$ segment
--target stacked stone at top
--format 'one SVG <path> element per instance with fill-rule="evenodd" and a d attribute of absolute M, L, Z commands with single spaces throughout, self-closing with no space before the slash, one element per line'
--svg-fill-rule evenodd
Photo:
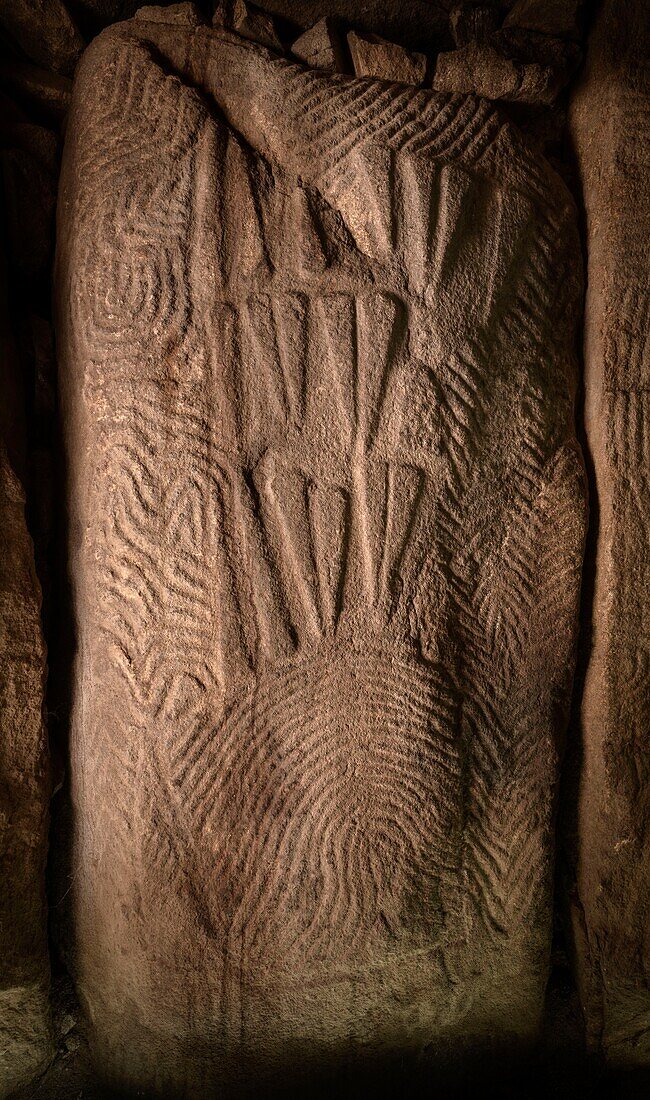
<path fill-rule="evenodd" d="M 581 57 L 579 45 L 581 0 L 517 0 L 502 23 L 499 3 L 479 4 L 468 2 L 452 7 L 449 17 L 450 30 L 457 49 L 438 54 L 432 86 L 439 91 L 478 94 L 491 99 L 535 105 L 551 105 L 566 85 Z"/>

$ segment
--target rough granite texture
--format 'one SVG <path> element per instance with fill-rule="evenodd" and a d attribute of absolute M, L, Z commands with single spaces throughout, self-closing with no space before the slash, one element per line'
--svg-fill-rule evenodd
<path fill-rule="evenodd" d="M 49 976 L 46 936 L 45 877 L 49 795 L 48 755 L 43 713 L 46 658 L 40 620 L 40 591 L 34 568 L 33 547 L 25 524 L 23 488 L 8 460 L 6 448 L 0 438 L 0 530 L 2 542 L 0 557 L 0 1095 L 3 1099 L 45 1069 L 53 1053 L 48 1000 Z"/>
<path fill-rule="evenodd" d="M 57 325 L 69 475 L 70 561 L 77 635 L 71 763 L 74 810 L 74 969 L 100 1074 L 113 1085 L 197 1097 L 214 1087 L 236 1092 L 296 1067 L 357 1065 L 397 1052 L 404 1061 L 531 1039 L 539 1026 L 549 959 L 555 792 L 573 668 L 586 505 L 583 469 L 573 431 L 576 325 L 582 284 L 575 209 L 561 182 L 488 103 L 307 70 L 225 32 L 136 21 L 104 31 L 81 59 L 68 126 L 58 210 Z"/>
<path fill-rule="evenodd" d="M 323 18 L 294 41 L 291 47 L 291 53 L 295 59 L 313 68 L 339 72 L 344 72 L 346 68 L 346 58 L 340 33 L 334 20 L 327 18 Z"/>
<path fill-rule="evenodd" d="M 586 429 L 597 507 L 594 537 L 596 548 L 593 606 L 584 643 L 589 658 L 582 707 L 582 735 L 576 841 L 574 921 L 582 999 L 592 1042 L 601 1044 L 609 1061 L 622 1065 L 650 1065 L 650 576 L 650 348 L 648 337 L 650 314 L 650 163 L 647 135 L 650 112 L 650 25 L 645 0 L 605 3 L 591 37 L 586 70 L 572 103 L 570 119 L 584 195 L 588 272 L 584 344 Z"/>
<path fill-rule="evenodd" d="M 14 43 L 33 61 L 58 73 L 71 74 L 84 48 L 84 41 L 65 4 L 58 0 L 0 0 L 0 26 Z"/>
<path fill-rule="evenodd" d="M 418 86 L 424 82 L 427 64 L 426 56 L 418 52 L 410 53 L 401 46 L 386 41 L 375 35 L 361 35 L 355 32 L 349 32 L 347 39 L 355 75 L 359 77 L 373 77 Z"/>
<path fill-rule="evenodd" d="M 475 41 L 453 51 L 438 53 L 432 85 L 436 91 L 481 95 L 490 99 L 534 105 L 552 105 L 568 82 L 580 59 L 580 51 L 575 43 L 512 29 L 495 32 L 488 39 Z"/>

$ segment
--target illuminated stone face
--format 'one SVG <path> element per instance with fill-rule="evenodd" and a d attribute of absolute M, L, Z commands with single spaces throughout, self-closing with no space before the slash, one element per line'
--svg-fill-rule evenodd
<path fill-rule="evenodd" d="M 541 1010 L 549 945 L 553 799 L 572 668 L 585 507 L 582 469 L 572 431 L 574 328 L 580 279 L 574 212 L 562 186 L 486 103 L 303 70 L 225 33 L 139 22 L 102 34 L 83 60 L 69 126 L 59 214 L 58 309 L 73 524 L 72 557 L 78 636 L 72 766 L 76 821 L 76 968 L 104 1071 L 123 1083 L 191 1091 L 196 1082 L 226 1083 L 279 1069 L 289 1050 L 301 1050 L 307 1067 L 463 1042 L 534 1033 Z"/>

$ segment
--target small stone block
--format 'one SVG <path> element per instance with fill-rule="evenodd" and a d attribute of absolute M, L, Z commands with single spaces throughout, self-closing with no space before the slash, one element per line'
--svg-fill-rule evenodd
<path fill-rule="evenodd" d="M 156 5 L 143 6 L 136 11 L 134 18 L 138 20 L 159 23 L 167 23 L 188 26 L 197 26 L 204 25 L 206 21 L 195 3 L 189 2 L 184 2 L 163 7 Z"/>
<path fill-rule="evenodd" d="M 346 67 L 343 46 L 335 22 L 327 17 L 322 19 L 298 38 L 293 44 L 291 52 L 294 57 L 313 68 L 328 71 L 344 72 Z"/>
<path fill-rule="evenodd" d="M 275 28 L 275 24 L 271 16 L 243 0 L 235 0 L 232 4 L 222 4 L 217 10 L 213 18 L 213 26 L 217 28 L 224 28 L 232 31 L 241 37 L 252 41 L 278 52 L 282 52 L 283 47 Z"/>
<path fill-rule="evenodd" d="M 388 81 L 420 86 L 425 79 L 427 60 L 425 54 L 410 52 L 397 44 L 386 41 L 375 35 L 362 35 L 351 31 L 347 37 L 354 68 L 355 75 L 359 77 L 374 77 Z"/>

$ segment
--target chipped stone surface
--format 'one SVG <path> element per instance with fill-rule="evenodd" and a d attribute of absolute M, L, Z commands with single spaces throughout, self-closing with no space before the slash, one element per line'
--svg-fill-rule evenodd
<path fill-rule="evenodd" d="M 306 70 L 226 33 L 135 21 L 101 34 L 81 61 L 67 133 L 60 198 L 57 273 L 58 345 L 69 466 L 70 564 L 78 636 L 71 746 L 75 859 L 75 973 L 101 1072 L 115 1087 L 185 1093 L 283 1079 L 287 1058 L 305 1070 L 375 1061 L 397 1050 L 404 1061 L 532 1039 L 540 1020 L 549 958 L 554 798 L 572 669 L 585 511 L 583 475 L 572 427 L 575 331 L 581 280 L 575 210 L 562 184 L 488 103 Z"/>
<path fill-rule="evenodd" d="M 111 23 L 127 19 L 135 15 L 143 7 L 142 0 L 72 0 L 75 15 L 81 28 L 89 40 L 104 27 Z M 181 6 L 173 0 L 163 0 L 162 4 L 146 6 L 159 8 L 177 7 Z M 199 1 L 197 8 L 210 10 L 213 5 L 213 0 Z"/>
<path fill-rule="evenodd" d="M 187 2 L 170 4 L 164 7 L 159 5 L 148 5 L 140 7 L 135 14 L 135 18 L 141 20 L 168 23 L 189 26 L 198 26 L 204 24 L 206 21 L 196 3 Z"/>
<path fill-rule="evenodd" d="M 477 94 L 493 100 L 515 98 L 522 82 L 521 75 L 518 67 L 512 60 L 502 56 L 495 48 L 487 43 L 472 42 L 461 48 L 453 51 L 440 53 L 437 58 L 432 84 L 433 88 L 440 92 L 449 92 L 461 94 Z"/>
<path fill-rule="evenodd" d="M 604 3 L 590 42 L 585 73 L 571 104 L 570 119 L 583 187 L 589 261 L 584 340 L 586 433 L 593 467 L 596 533 L 593 609 L 584 637 L 588 662 L 583 700 L 576 829 L 573 846 L 574 874 L 573 911 L 582 999 L 592 1043 L 600 1045 L 609 1061 L 626 1066 L 650 1065 L 650 641 L 650 574 L 648 569 L 650 532 L 650 346 L 648 342 L 650 246 L 650 179 L 648 149 L 650 27 L 645 0 Z"/>
<path fill-rule="evenodd" d="M 362 35 L 355 32 L 351 32 L 346 36 L 353 64 L 355 75 L 359 77 L 374 77 L 380 79 L 418 86 L 425 80 L 427 62 L 424 54 L 417 52 L 412 53 L 397 44 L 389 42 L 375 35 Z"/>
<path fill-rule="evenodd" d="M 345 57 L 339 30 L 334 21 L 329 18 L 324 18 L 303 34 L 294 42 L 291 48 L 292 55 L 298 60 L 315 68 L 328 71 L 345 72 Z"/>
<path fill-rule="evenodd" d="M 71 75 L 84 47 L 84 41 L 62 0 L 0 0 L 0 24 L 30 59 L 38 64 L 59 73 Z"/>
<path fill-rule="evenodd" d="M 245 0 L 225 0 L 216 11 L 213 20 L 213 25 L 217 28 L 226 28 L 233 31 L 242 37 L 277 51 L 282 51 L 282 44 L 277 34 L 273 20 L 269 15 Z"/>
<path fill-rule="evenodd" d="M 1 728 L 2 740 L 0 812 L 0 871 L 3 887 L 0 904 L 0 1096 L 6 1097 L 44 1070 L 53 1054 L 48 1011 L 48 977 L 45 929 L 44 868 L 47 839 L 46 821 L 47 801 L 43 771 L 45 756 L 42 719 L 44 661 L 31 548 L 24 521 L 24 497 L 19 483 L 0 448 L 0 521 L 2 525 L 3 553 L 0 568 L 0 615 L 2 674 L 0 685 Z"/>
<path fill-rule="evenodd" d="M 438 54 L 432 85 L 436 91 L 477 94 L 490 99 L 539 105 L 551 105 L 568 80 L 580 59 L 580 51 L 575 45 L 541 35 L 530 35 L 525 32 L 511 30 L 497 32 L 485 41 L 476 41 L 454 51 Z"/>
<path fill-rule="evenodd" d="M 40 622 L 40 591 L 34 568 L 33 549 L 25 522 L 23 490 L 12 463 L 19 460 L 20 440 L 8 439 L 15 456 L 11 462 L 4 439 L 0 436 L 0 535 L 3 543 L 0 557 L 0 883 L 0 1097 L 7 1097 L 46 1068 L 52 1054 L 48 1000 L 49 976 L 46 939 L 45 872 L 49 793 L 48 753 L 43 714 L 46 657 Z M 3 274 L 1 327 L 3 334 L 2 371 L 3 412 L 1 426 L 4 435 L 4 416 L 10 393 L 6 372 L 7 315 Z M 17 391 L 9 429 L 16 425 Z"/>

